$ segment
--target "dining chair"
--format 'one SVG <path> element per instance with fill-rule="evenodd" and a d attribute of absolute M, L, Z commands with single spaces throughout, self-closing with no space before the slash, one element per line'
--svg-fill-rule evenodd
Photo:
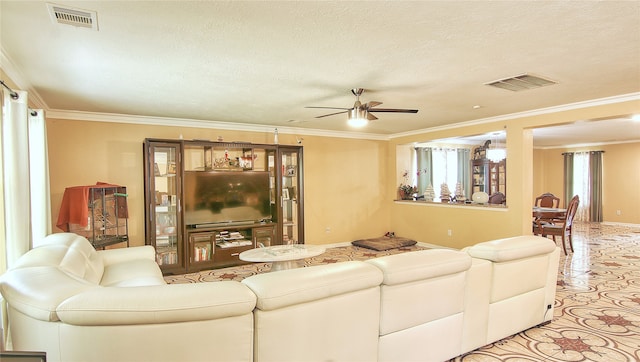
<path fill-rule="evenodd" d="M 566 216 L 562 219 L 558 219 L 559 222 L 555 224 L 546 223 L 542 220 L 536 220 L 533 226 L 533 235 L 542 235 L 543 237 L 552 236 L 554 243 L 556 240 L 556 236 L 561 236 L 562 240 L 562 245 L 565 255 L 567 254 L 566 243 L 568 241 L 572 253 L 574 251 L 572 239 L 572 225 L 579 203 L 579 198 L 576 194 L 571 200 L 567 209 Z"/>
<path fill-rule="evenodd" d="M 496 192 L 489 197 L 488 203 L 491 204 L 501 204 L 505 203 L 505 199 L 506 199 L 505 195 L 501 192 Z"/>
<path fill-rule="evenodd" d="M 557 208 L 559 207 L 560 199 L 551 193 L 543 193 L 543 194 L 537 197 L 536 197 L 534 205 L 538 207 L 548 207 Z"/>
<path fill-rule="evenodd" d="M 536 197 L 534 205 L 537 207 L 559 208 L 560 199 L 553 194 L 548 192 Z M 563 221 L 559 219 L 549 218 L 543 218 L 540 220 L 544 223 L 559 223 Z M 538 220 L 536 219 L 534 223 Z"/>

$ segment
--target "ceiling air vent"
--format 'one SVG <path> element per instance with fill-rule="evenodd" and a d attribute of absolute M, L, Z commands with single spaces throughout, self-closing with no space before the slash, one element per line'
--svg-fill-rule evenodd
<path fill-rule="evenodd" d="M 81 9 L 66 7 L 48 3 L 47 5 L 52 21 L 56 24 L 62 24 L 91 29 L 98 31 L 97 14 L 95 11 L 90 11 Z"/>
<path fill-rule="evenodd" d="M 537 76 L 525 73 L 525 74 L 520 75 L 502 79 L 486 83 L 484 84 L 486 85 L 507 90 L 516 92 L 519 91 L 533 89 L 550 85 L 557 84 L 557 82 Z"/>

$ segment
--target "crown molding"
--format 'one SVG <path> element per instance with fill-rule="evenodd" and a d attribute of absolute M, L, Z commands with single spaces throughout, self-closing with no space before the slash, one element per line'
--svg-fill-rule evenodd
<path fill-rule="evenodd" d="M 534 147 L 534 149 L 539 150 L 565 149 L 570 148 L 579 148 L 594 147 L 610 145 L 617 145 L 631 143 L 636 143 L 640 142 L 640 139 L 633 140 L 620 141 L 602 142 L 593 143 L 575 144 L 571 144 L 559 146 Z"/>
<path fill-rule="evenodd" d="M 49 108 L 37 91 L 33 88 L 32 84 L 25 80 L 26 79 L 18 69 L 18 68 L 5 51 L 3 47 L 0 47 L 0 66 L 13 83 L 15 83 L 19 90 L 26 90 L 28 94 L 27 99 L 32 108 L 46 110 Z"/>
<path fill-rule="evenodd" d="M 263 132 L 272 133 L 277 127 L 279 134 L 290 134 L 312 136 L 358 139 L 381 140 L 387 141 L 389 136 L 375 134 L 314 129 L 282 126 L 250 124 L 191 119 L 145 116 L 105 113 L 61 110 L 54 109 L 45 111 L 47 118 L 84 121 L 152 125 L 172 127 L 187 127 L 211 129 L 256 132 Z"/>
<path fill-rule="evenodd" d="M 640 92 L 626 94 L 579 102 L 527 111 L 508 114 L 457 123 L 448 125 L 426 128 L 418 130 L 389 135 L 389 139 L 391 139 L 408 136 L 418 135 L 431 132 L 454 129 L 464 127 L 489 123 L 547 114 L 584 108 L 625 102 L 629 101 L 640 100 Z"/>

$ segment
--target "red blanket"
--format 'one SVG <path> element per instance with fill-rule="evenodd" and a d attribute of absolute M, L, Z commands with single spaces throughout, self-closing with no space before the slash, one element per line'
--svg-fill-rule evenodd
<path fill-rule="evenodd" d="M 88 203 L 90 189 L 95 188 L 116 187 L 124 189 L 122 186 L 99 182 L 95 185 L 69 187 L 65 189 L 57 221 L 56 226 L 65 232 L 69 232 L 69 224 L 77 224 L 84 227 L 88 225 L 89 210 Z M 125 196 L 118 196 L 118 217 L 128 218 L 128 210 Z"/>

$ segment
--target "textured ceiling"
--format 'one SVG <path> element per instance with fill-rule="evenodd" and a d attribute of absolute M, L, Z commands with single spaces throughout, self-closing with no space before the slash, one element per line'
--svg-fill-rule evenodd
<path fill-rule="evenodd" d="M 380 100 L 383 108 L 418 108 L 418 114 L 382 113 L 361 132 L 388 135 L 579 102 L 640 92 L 640 1 L 508 1 L 392 1 L 320 2 L 232 1 L 54 1 L 58 4 L 97 12 L 98 31 L 56 24 L 51 19 L 44 1 L 1 1 L 0 5 L 3 69 L 13 68 L 18 84 L 26 87 L 49 110 L 131 115 L 351 132 L 343 115 L 315 119 L 326 112 L 304 106 L 351 107 L 355 100 L 349 89 L 356 87 L 366 88 L 361 101 Z M 511 92 L 482 85 L 493 80 L 529 72 L 555 80 L 559 84 L 521 92 Z"/>

